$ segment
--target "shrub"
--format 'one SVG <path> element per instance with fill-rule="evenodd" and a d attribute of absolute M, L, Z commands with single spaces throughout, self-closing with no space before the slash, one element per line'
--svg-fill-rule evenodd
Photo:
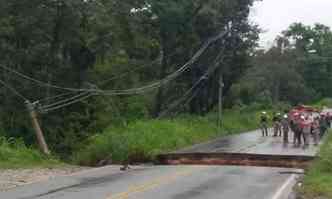
<path fill-rule="evenodd" d="M 332 107 L 332 98 L 325 98 L 321 100 L 314 105 L 318 107 L 320 108 L 327 107 Z"/>
<path fill-rule="evenodd" d="M 226 110 L 223 115 L 223 126 L 220 130 L 217 126 L 217 114 L 213 113 L 209 114 L 205 117 L 184 115 L 175 119 L 151 120 L 141 120 L 130 123 L 124 127 L 112 127 L 107 129 L 100 134 L 90 138 L 82 149 L 77 152 L 73 157 L 73 162 L 85 165 L 95 165 L 100 161 L 110 158 L 114 161 L 119 163 L 123 161 L 139 162 L 150 161 L 154 159 L 156 155 L 161 153 L 175 150 L 212 139 L 217 137 L 241 132 L 257 128 L 258 116 L 257 112 L 251 111 L 234 111 Z"/>
<path fill-rule="evenodd" d="M 27 147 L 22 139 L 12 139 L 14 138 L 7 139 L 3 137 L 0 137 L 0 168 L 24 168 L 38 166 L 53 166 L 58 164 L 59 163 L 55 160 L 51 158 L 45 156 L 38 152 L 37 150 L 30 148 Z"/>

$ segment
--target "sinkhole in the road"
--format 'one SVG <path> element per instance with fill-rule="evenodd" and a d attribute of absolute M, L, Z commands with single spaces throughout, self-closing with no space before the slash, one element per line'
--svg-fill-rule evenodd
<path fill-rule="evenodd" d="M 314 156 L 308 156 L 276 155 L 248 154 L 238 153 L 182 153 L 184 154 L 176 153 L 170 154 L 163 154 L 158 156 L 157 160 L 157 164 L 162 165 L 224 165 L 247 166 L 275 167 L 294 168 L 307 168 L 314 159 Z"/>

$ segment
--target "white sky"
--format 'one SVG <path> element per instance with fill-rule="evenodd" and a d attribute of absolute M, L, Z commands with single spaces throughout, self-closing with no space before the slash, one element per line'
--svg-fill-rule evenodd
<path fill-rule="evenodd" d="M 301 22 L 307 25 L 311 25 L 318 22 L 328 26 L 332 27 L 332 0 L 264 0 L 261 2 L 256 2 L 252 10 L 251 15 L 251 20 L 256 23 L 259 24 L 262 29 L 267 31 L 261 35 L 261 46 L 266 48 L 271 46 L 274 39 L 279 33 L 287 28 L 291 24 L 295 22 Z"/>

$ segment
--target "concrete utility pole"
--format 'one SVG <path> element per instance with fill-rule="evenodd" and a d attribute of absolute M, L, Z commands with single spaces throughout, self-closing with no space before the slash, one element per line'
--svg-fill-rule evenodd
<path fill-rule="evenodd" d="M 219 100 L 218 111 L 218 125 L 220 129 L 222 126 L 222 118 L 223 102 L 223 87 L 224 89 L 223 77 L 222 73 L 220 73 L 219 82 L 219 98 L 218 102 Z"/>
<path fill-rule="evenodd" d="M 46 142 L 42 131 L 38 121 L 37 113 L 35 109 L 36 108 L 36 104 L 29 102 L 31 101 L 27 101 L 25 102 L 30 115 L 34 130 L 35 130 L 36 137 L 38 142 L 38 144 L 42 152 L 47 155 L 50 155 L 50 152 L 48 146 Z"/>

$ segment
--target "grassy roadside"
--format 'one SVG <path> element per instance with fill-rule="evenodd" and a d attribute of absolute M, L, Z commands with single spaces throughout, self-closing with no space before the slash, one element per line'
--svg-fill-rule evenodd
<path fill-rule="evenodd" d="M 175 119 L 165 120 L 142 120 L 131 123 L 125 127 L 113 128 L 109 128 L 100 134 L 91 138 L 80 151 L 77 152 L 73 158 L 73 162 L 83 165 L 96 165 L 100 160 L 111 159 L 115 162 L 128 161 L 144 161 L 153 160 L 156 155 L 162 152 L 167 152 L 210 140 L 214 138 L 255 129 L 258 127 L 258 110 L 233 110 L 225 111 L 223 119 L 223 129 L 218 129 L 216 122 L 217 117 L 215 113 L 204 117 L 194 116 L 183 116 Z"/>
<path fill-rule="evenodd" d="M 26 146 L 23 141 L 17 140 L 13 140 L 0 137 L 0 169 L 6 169 L 29 168 L 52 168 L 57 167 L 63 164 L 54 159 L 43 156 L 38 150 L 33 149 Z"/>
<path fill-rule="evenodd" d="M 164 119 L 158 120 L 144 119 L 133 121 L 124 126 L 114 126 L 107 128 L 102 132 L 98 133 L 82 143 L 77 143 L 76 149 L 71 157 L 71 163 L 88 166 L 93 166 L 101 162 L 112 160 L 113 163 L 120 163 L 124 161 L 143 162 L 153 160 L 157 154 L 172 151 L 203 142 L 208 141 L 215 138 L 257 129 L 259 125 L 259 116 L 261 111 L 264 106 L 258 104 L 256 105 L 238 107 L 231 110 L 225 110 L 223 114 L 223 126 L 220 130 L 217 125 L 217 114 L 213 113 L 203 116 L 183 115 L 173 119 Z M 4 169 L 8 168 L 12 169 L 27 168 L 60 168 L 66 165 L 55 158 L 46 157 L 37 150 L 26 146 L 22 140 L 7 139 L 0 136 L 0 169 Z"/>
<path fill-rule="evenodd" d="M 320 155 L 319 157 L 309 170 L 307 174 L 304 179 L 303 187 L 299 191 L 301 195 L 302 195 L 304 199 L 327 198 L 332 199 L 332 130 L 331 130 L 325 142 L 321 148 Z"/>

